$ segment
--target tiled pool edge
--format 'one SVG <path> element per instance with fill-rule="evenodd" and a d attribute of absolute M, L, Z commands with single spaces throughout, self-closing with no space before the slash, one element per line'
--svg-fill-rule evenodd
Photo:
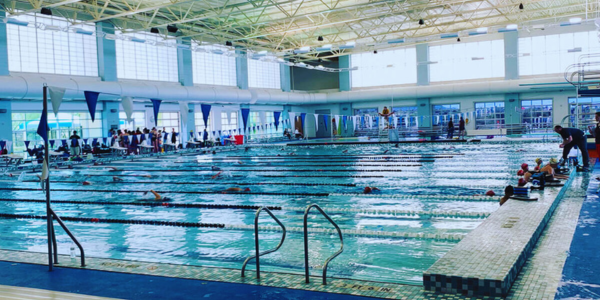
<path fill-rule="evenodd" d="M 557 194 L 533 233 L 522 246 L 522 249 L 517 257 L 509 257 L 504 261 L 509 260 L 510 266 L 508 270 L 502 270 L 499 266 L 492 263 L 493 256 L 486 260 L 482 260 L 476 265 L 477 269 L 492 270 L 497 272 L 494 277 L 484 275 L 482 276 L 472 276 L 472 274 L 459 274 L 448 272 L 447 265 L 451 265 L 453 262 L 447 263 L 452 260 L 451 256 L 460 257 L 463 262 L 467 262 L 471 260 L 474 251 L 479 245 L 478 241 L 473 242 L 469 235 L 486 235 L 478 231 L 487 230 L 483 225 L 491 219 L 486 219 L 478 228 L 473 231 L 462 241 L 454 248 L 438 261 L 423 274 L 423 285 L 425 290 L 447 293 L 461 294 L 467 296 L 482 296 L 505 297 L 508 293 L 518 274 L 531 254 L 533 249 L 559 203 L 570 186 L 576 173 L 572 172 L 569 179 Z M 465 252 L 461 250 L 454 250 L 462 243 L 471 243 L 465 247 L 463 244 L 463 248 L 469 248 L 470 251 Z M 497 247 L 495 253 L 505 253 L 503 248 Z M 508 218 L 507 222 L 518 222 L 518 217 L 513 221 Z"/>
<path fill-rule="evenodd" d="M 320 292 L 390 299 L 425 300 L 458 299 L 471 300 L 488 299 L 501 300 L 494 297 L 467 297 L 424 291 L 421 286 L 334 278 L 328 278 L 328 285 L 321 285 L 321 276 L 311 276 L 311 283 L 305 284 L 303 275 L 285 273 L 267 272 L 261 271 L 261 281 L 256 279 L 256 274 L 254 270 L 247 270 L 245 279 L 240 276 L 240 270 L 208 267 L 146 262 L 90 257 L 86 257 L 86 268 L 79 267 L 79 258 L 71 259 L 66 255 L 59 255 L 59 263 L 57 267 L 65 268 L 82 269 L 143 275 L 147 275 L 230 283 L 237 283 Z M 0 250 L 0 261 L 47 265 L 47 254 L 43 253 L 11 250 Z"/>

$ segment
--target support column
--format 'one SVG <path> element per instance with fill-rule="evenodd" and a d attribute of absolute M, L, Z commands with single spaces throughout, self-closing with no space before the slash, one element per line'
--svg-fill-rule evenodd
<path fill-rule="evenodd" d="M 417 69 L 417 86 L 429 85 L 430 81 L 430 77 L 429 50 L 428 44 L 418 44 L 416 47 Z"/>
<path fill-rule="evenodd" d="M 11 100 L 1 100 L 0 103 L 0 140 L 3 140 L 13 142 L 12 133 L 12 115 Z M 15 145 L 11 148 L 14 149 Z M 18 145 L 21 146 L 23 145 Z"/>
<path fill-rule="evenodd" d="M 236 69 L 237 81 L 237 85 L 239 89 L 248 90 L 248 66 L 247 55 L 246 57 L 247 52 L 240 47 L 235 47 L 236 59 Z"/>
<path fill-rule="evenodd" d="M 518 31 L 513 31 L 511 32 L 504 32 L 504 43 L 505 65 L 505 79 L 510 80 L 519 79 L 518 54 Z"/>
<path fill-rule="evenodd" d="M 339 75 L 339 90 L 342 91 L 351 91 L 351 71 L 347 71 L 349 72 L 340 72 Z M 339 63 L 339 68 L 351 68 L 351 57 L 350 55 L 346 55 L 344 56 L 340 56 L 339 58 L 338 65 Z"/>
<path fill-rule="evenodd" d="M 181 142 L 185 148 L 186 144 L 187 146 L 187 141 L 190 140 L 190 131 L 194 131 L 194 138 L 198 137 L 196 130 L 195 121 L 195 107 L 193 103 L 188 103 L 188 114 L 186 126 L 183 125 L 183 122 L 181 122 Z"/>
<path fill-rule="evenodd" d="M 517 110 L 521 111 L 520 106 L 519 94 L 515 93 L 505 94 L 504 99 L 505 99 L 504 104 L 505 124 L 509 125 L 512 124 L 521 124 L 521 114 L 517 113 Z"/>
<path fill-rule="evenodd" d="M 284 92 L 291 92 L 291 78 L 290 73 L 291 67 L 287 65 L 283 64 L 280 64 L 280 74 L 281 90 Z"/>
<path fill-rule="evenodd" d="M 120 102 L 102 102 L 103 107 L 102 114 L 102 129 L 103 127 L 102 137 L 107 137 L 110 129 L 115 129 L 116 131 L 119 127 L 119 114 Z"/>
<path fill-rule="evenodd" d="M 104 34 L 115 34 L 114 26 L 112 24 L 105 22 L 96 22 L 97 44 L 98 68 L 98 74 L 102 81 L 118 81 L 117 74 L 116 49 L 116 44 L 114 40 L 105 39 Z"/>
<path fill-rule="evenodd" d="M 5 22 L 0 22 L 0 76 L 5 76 L 9 75 L 8 55 L 7 46 L 7 26 Z M 0 11 L 0 17 L 6 17 L 6 11 Z"/>
<path fill-rule="evenodd" d="M 418 128 L 431 128 L 431 108 L 430 99 L 428 98 L 418 98 L 417 101 L 417 115 L 419 124 Z"/>
<path fill-rule="evenodd" d="M 342 131 L 341 135 L 344 137 L 350 137 L 354 136 L 354 131 L 349 117 L 347 119 L 347 126 L 345 127 L 343 126 L 343 122 L 342 118 L 340 118 L 340 122 L 342 125 Z M 352 103 L 341 103 L 340 105 L 339 103 L 340 109 L 340 115 L 342 116 L 351 116 L 353 115 L 352 110 Z"/>
<path fill-rule="evenodd" d="M 179 81 L 182 86 L 193 86 L 193 68 L 192 59 L 191 48 L 186 49 L 178 48 L 177 51 L 178 75 Z M 190 38 L 177 39 L 177 44 L 186 45 L 191 47 L 191 42 Z"/>

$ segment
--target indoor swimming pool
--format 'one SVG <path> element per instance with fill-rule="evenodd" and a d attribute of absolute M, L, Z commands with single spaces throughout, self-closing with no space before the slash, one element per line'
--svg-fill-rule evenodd
<path fill-rule="evenodd" d="M 261 257 L 261 271 L 302 274 L 304 270 L 303 237 L 303 213 L 308 204 L 319 204 L 344 232 L 344 252 L 330 263 L 327 276 L 335 277 L 421 285 L 425 271 L 498 208 L 498 196 L 485 196 L 486 191 L 491 190 L 500 195 L 506 185 L 516 183 L 516 172 L 525 161 L 533 168 L 535 158 L 540 157 L 546 162 L 561 153 L 555 143 L 529 142 L 495 142 L 491 143 L 457 143 L 354 145 L 241 147 L 236 151 L 214 154 L 175 155 L 113 162 L 107 165 L 84 165 L 50 171 L 53 208 L 62 217 L 73 217 L 124 220 L 180 222 L 178 226 L 71 221 L 67 225 L 83 245 L 87 256 L 129 260 L 240 269 L 245 258 L 255 253 L 253 223 L 257 206 L 269 206 L 287 228 L 287 237 L 280 251 Z M 35 172 L 12 177 L 3 176 L 0 186 L 0 214 L 43 216 L 45 211 L 44 196 Z M 0 218 L 0 249 L 47 252 L 46 221 L 41 219 Z M 340 248 L 340 241 L 332 226 L 325 218 L 313 211 L 309 218 L 309 251 L 311 274 L 321 274 L 324 260 Z M 282 232 L 273 220 L 263 213 L 260 220 L 261 250 L 273 248 L 279 242 Z M 65 233 L 57 227 L 59 253 L 69 255 L 73 244 Z M 143 194 L 151 188 L 171 201 L 155 201 L 152 194 Z M 220 226 L 202 228 L 185 226 L 192 223 L 215 224 Z M 366 186 L 381 189 L 370 194 L 362 193 Z M 243 190 L 239 192 L 226 191 L 236 187 Z M 248 270 L 255 269 L 251 260 Z"/>

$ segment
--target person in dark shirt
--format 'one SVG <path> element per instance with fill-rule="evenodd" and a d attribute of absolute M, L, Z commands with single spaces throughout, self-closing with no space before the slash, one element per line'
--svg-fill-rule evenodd
<path fill-rule="evenodd" d="M 598 122 L 595 126 L 591 125 L 592 126 L 588 126 L 588 128 L 590 132 L 595 139 L 595 148 L 597 152 L 598 155 L 600 155 L 600 112 L 596 112 L 595 114 L 595 118 L 596 122 Z"/>
<path fill-rule="evenodd" d="M 459 122 L 459 139 L 464 139 L 465 137 L 465 122 L 462 116 L 461 115 Z"/>
<path fill-rule="evenodd" d="M 448 124 L 448 128 L 447 139 L 453 139 L 454 128 L 454 124 L 452 118 L 450 118 Z"/>
<path fill-rule="evenodd" d="M 566 161 L 569 153 L 571 149 L 575 146 L 577 146 L 581 152 L 582 155 L 584 171 L 589 171 L 589 157 L 587 149 L 587 138 L 582 130 L 575 128 L 564 128 L 559 125 L 554 126 L 554 131 L 560 134 L 563 139 L 563 143 L 558 146 L 563 149 L 563 156 L 562 154 L 563 161 Z"/>
<path fill-rule="evenodd" d="M 176 137 L 176 133 L 174 128 L 172 128 L 171 142 L 172 144 L 176 144 L 177 139 Z"/>
<path fill-rule="evenodd" d="M 71 155 L 75 156 L 79 156 L 80 154 L 80 148 L 79 141 L 77 140 L 82 139 L 77 135 L 77 131 L 73 131 L 73 135 L 71 137 L 70 135 L 71 145 L 70 149 L 71 151 Z"/>

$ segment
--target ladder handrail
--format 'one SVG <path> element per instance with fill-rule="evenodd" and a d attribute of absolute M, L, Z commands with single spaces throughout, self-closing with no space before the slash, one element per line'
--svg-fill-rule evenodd
<path fill-rule="evenodd" d="M 84 250 L 82 246 L 72 233 L 70 231 L 59 216 L 50 208 L 50 212 L 51 214 L 56 220 L 63 229 L 69 236 L 79 249 L 81 254 L 81 267 L 85 267 L 85 255 Z M 52 235 L 54 240 L 53 242 L 55 245 L 54 247 L 56 247 L 56 243 L 55 236 L 56 236 L 54 232 L 52 232 Z M 58 263 L 57 258 L 57 256 L 55 256 L 55 262 L 53 263 Z M 52 230 L 54 230 L 54 228 L 52 225 Z"/>
<path fill-rule="evenodd" d="M 255 242 L 256 254 L 248 257 L 244 262 L 242 268 L 241 273 L 241 277 L 245 277 L 245 269 L 247 264 L 251 259 L 256 258 L 256 267 L 257 279 L 260 279 L 260 261 L 259 257 L 276 251 L 281 247 L 285 239 L 286 235 L 286 229 L 284 225 L 280 222 L 278 218 L 274 216 L 272 212 L 266 207 L 259 207 L 255 215 L 255 221 L 254 219 L 255 227 Z M 260 214 L 263 209 L 279 224 L 283 231 L 282 237 L 278 245 L 273 249 L 268 250 L 262 253 L 259 253 L 259 244 L 258 223 L 258 219 Z"/>
<path fill-rule="evenodd" d="M 309 284 L 309 268 L 308 247 L 308 243 L 307 220 L 308 214 L 311 208 L 315 207 L 335 228 L 337 231 L 340 239 L 341 245 L 340 249 L 326 260 L 323 266 L 323 285 L 326 285 L 326 275 L 327 269 L 329 262 L 343 252 L 344 245 L 342 232 L 338 225 L 334 221 L 316 204 L 310 204 L 306 209 L 304 215 L 304 242 L 305 264 L 305 282 Z"/>

